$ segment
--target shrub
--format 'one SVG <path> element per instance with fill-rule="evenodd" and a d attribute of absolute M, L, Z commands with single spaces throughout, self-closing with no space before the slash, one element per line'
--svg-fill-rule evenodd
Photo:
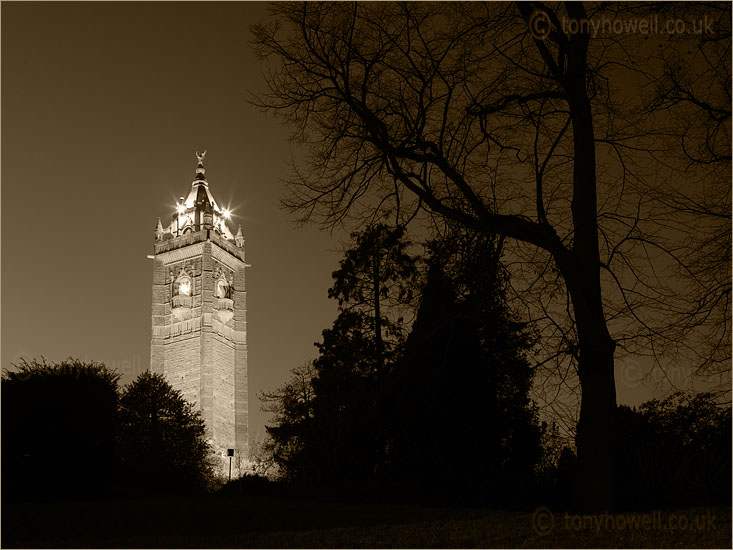
<path fill-rule="evenodd" d="M 132 383 L 126 387 L 120 399 L 119 413 L 120 417 L 119 446 L 122 471 L 129 486 L 151 492 L 185 492 L 206 489 L 213 477 L 213 454 L 206 440 L 204 422 L 199 412 L 183 398 L 180 392 L 172 388 L 162 375 L 144 372 Z"/>
<path fill-rule="evenodd" d="M 108 493 L 111 483 L 110 476 L 115 455 L 115 434 L 117 422 L 117 387 L 119 376 L 99 363 L 84 363 L 77 359 L 70 358 L 60 363 L 24 359 L 2 374 L 2 444 L 3 498 L 47 499 L 103 496 Z"/>

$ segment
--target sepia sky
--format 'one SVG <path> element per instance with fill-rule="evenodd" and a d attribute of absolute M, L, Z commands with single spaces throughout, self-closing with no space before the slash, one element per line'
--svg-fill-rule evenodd
<path fill-rule="evenodd" d="M 260 435 L 265 421 L 255 394 L 284 382 L 290 369 L 316 355 L 313 343 L 335 318 L 336 306 L 326 297 L 341 240 L 310 227 L 298 230 L 278 204 L 291 153 L 286 128 L 244 102 L 248 91 L 261 89 L 263 81 L 249 44 L 249 25 L 267 16 L 263 3 L 18 3 L 2 3 L 2 366 L 6 368 L 21 356 L 60 360 L 68 356 L 99 361 L 127 372 L 149 368 L 151 298 L 153 234 L 158 215 L 167 226 L 176 197 L 188 194 L 196 165 L 195 150 L 206 148 L 206 175 L 218 204 L 232 208 L 234 231 L 240 222 L 245 234 L 248 263 L 248 326 L 251 438 Z"/>
<path fill-rule="evenodd" d="M 342 235 L 332 236 L 313 227 L 297 228 L 278 205 L 291 154 L 287 128 L 245 103 L 247 93 L 265 89 L 263 79 L 249 44 L 249 25 L 267 17 L 264 3 L 135 3 L 42 3 L 2 3 L 2 366 L 6 368 L 20 357 L 59 360 L 69 356 L 99 361 L 127 373 L 125 380 L 149 367 L 152 268 L 153 234 L 158 215 L 167 226 L 177 197 L 188 194 L 196 165 L 194 151 L 206 148 L 206 176 L 217 203 L 234 211 L 233 228 L 242 223 L 248 261 L 248 330 L 251 439 L 262 437 L 265 415 L 258 410 L 257 391 L 272 389 L 287 379 L 288 371 L 316 355 L 313 343 L 335 318 L 336 306 L 325 297 L 338 261 Z M 619 402 L 637 403 L 649 393 L 635 383 L 619 385 Z"/>

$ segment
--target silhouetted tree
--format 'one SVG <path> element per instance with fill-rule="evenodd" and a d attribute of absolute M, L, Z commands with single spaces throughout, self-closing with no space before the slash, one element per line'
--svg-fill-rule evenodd
<path fill-rule="evenodd" d="M 311 483 L 335 483 L 372 478 L 379 463 L 385 459 L 383 442 L 386 420 L 380 410 L 379 398 L 384 378 L 396 354 L 400 352 L 405 332 L 403 313 L 410 308 L 417 275 L 415 261 L 406 251 L 410 244 L 403 230 L 377 224 L 352 235 L 352 241 L 333 276 L 334 282 L 328 294 L 339 301 L 339 314 L 331 327 L 323 331 L 323 341 L 315 344 L 319 355 L 307 368 L 293 370 L 293 377 L 279 389 L 261 396 L 265 404 L 264 410 L 275 414 L 272 425 L 267 428 L 270 437 L 269 448 L 287 480 Z"/>
<path fill-rule="evenodd" d="M 264 451 L 271 456 L 282 477 L 287 480 L 296 480 L 307 473 L 309 466 L 310 438 L 312 429 L 314 392 L 313 383 L 316 373 L 313 362 L 308 362 L 291 371 L 290 379 L 274 391 L 260 393 L 259 398 L 262 403 L 262 410 L 273 415 L 270 426 L 266 426 L 268 437 L 264 444 Z"/>
<path fill-rule="evenodd" d="M 679 391 L 662 400 L 651 400 L 636 408 L 619 406 L 617 413 L 619 427 L 616 451 L 619 466 L 617 484 L 620 490 L 620 503 L 626 507 L 646 508 L 676 506 L 730 505 L 731 467 L 731 407 L 717 404 L 715 396 L 709 393 L 689 395 Z"/>
<path fill-rule="evenodd" d="M 384 376 L 384 368 L 380 369 L 378 353 L 374 338 L 372 318 L 363 313 L 352 311 L 342 311 L 331 328 L 323 331 L 323 341 L 316 344 L 319 354 L 313 363 L 318 376 L 313 381 L 315 396 L 313 404 L 314 410 L 313 436 L 319 452 L 318 472 L 313 479 L 323 482 L 337 482 L 369 479 L 373 477 L 375 465 L 378 460 L 380 434 L 383 429 L 378 400 L 379 388 Z"/>
<path fill-rule="evenodd" d="M 340 312 L 332 327 L 323 331 L 323 341 L 316 344 L 319 354 L 312 364 L 295 370 L 290 380 L 279 389 L 262 395 L 265 411 L 275 414 L 273 425 L 268 426 L 269 448 L 286 479 L 318 485 L 388 481 L 404 488 L 428 487 L 458 495 L 482 487 L 480 498 L 485 501 L 523 494 L 518 485 L 531 485 L 539 459 L 541 430 L 528 395 L 533 373 L 524 354 L 533 342 L 525 326 L 512 318 L 501 291 L 505 275 L 499 264 L 499 243 L 485 236 L 455 229 L 440 242 L 432 244 L 426 286 L 416 285 L 415 261 L 406 256 L 404 278 L 395 277 L 392 289 L 412 285 L 421 307 L 406 343 L 395 334 L 382 364 L 377 356 L 372 308 L 350 307 L 359 281 L 348 286 L 348 272 L 355 262 L 344 262 L 334 276 L 339 288 Z M 365 256 L 373 249 L 355 239 Z M 398 304 L 405 292 L 395 292 Z"/>
<path fill-rule="evenodd" d="M 545 362 L 564 389 L 575 366 L 581 391 L 576 440 L 578 451 L 578 504 L 599 511 L 613 506 L 613 438 L 616 409 L 614 353 L 677 351 L 674 342 L 691 335 L 687 302 L 679 299 L 680 235 L 670 235 L 648 188 L 659 181 L 684 177 L 660 160 L 655 142 L 665 133 L 647 121 L 645 106 L 628 91 L 640 74 L 636 64 L 647 46 L 642 34 L 592 34 L 587 19 L 632 15 L 636 5 L 566 3 L 553 7 L 537 2 L 513 3 L 284 3 L 271 6 L 276 23 L 254 27 L 256 50 L 262 61 L 272 56 L 277 64 L 268 74 L 269 90 L 256 103 L 279 114 L 294 127 L 293 138 L 310 146 L 309 169 L 296 171 L 286 204 L 301 214 L 301 220 L 316 219 L 331 227 L 348 219 L 359 224 L 391 214 L 399 226 L 418 215 L 451 220 L 478 233 L 504 235 L 514 257 L 516 296 L 542 332 L 548 358 Z M 730 36 L 730 6 L 716 20 Z M 704 325 L 704 312 L 695 318 Z"/>
<path fill-rule="evenodd" d="M 129 481 L 140 489 L 171 492 L 192 490 L 204 488 L 212 476 L 211 450 L 206 438 L 204 422 L 199 412 L 183 398 L 180 392 L 172 388 L 162 375 L 145 372 L 123 390 L 119 404 L 119 416 L 120 420 L 119 445 L 122 470 L 129 477 Z"/>
<path fill-rule="evenodd" d="M 720 377 L 730 384 L 731 338 L 731 69 L 731 6 L 726 3 L 685 4 L 670 2 L 663 5 L 662 13 L 666 19 L 698 22 L 706 27 L 703 32 L 681 33 L 672 36 L 674 47 L 659 48 L 653 58 L 661 67 L 661 72 L 647 73 L 647 108 L 653 115 L 654 122 L 667 137 L 663 141 L 667 151 L 668 163 L 683 176 L 666 186 L 650 189 L 658 201 L 667 208 L 658 215 L 685 237 L 684 246 L 679 249 L 681 277 L 688 284 L 682 298 L 688 321 L 680 327 L 680 333 L 695 336 L 689 339 L 678 338 L 669 345 L 685 346 L 696 359 L 697 372 L 703 375 Z"/>
<path fill-rule="evenodd" d="M 427 281 L 422 293 L 417 317 L 391 381 L 393 436 L 389 443 L 390 470 L 422 486 L 489 501 L 506 503 L 508 499 L 526 497 L 541 457 L 541 429 L 529 393 L 533 373 L 526 356 L 532 342 L 525 325 L 514 320 L 506 306 L 501 281 L 497 242 L 480 234 L 454 232 L 450 237 L 432 245 Z"/>
<path fill-rule="evenodd" d="M 576 458 L 571 441 L 560 433 L 559 426 L 554 422 L 549 423 L 543 422 L 541 427 L 542 437 L 542 456 L 537 471 L 536 501 L 552 508 L 567 508 L 570 503 L 569 499 L 572 486 L 572 481 L 576 466 Z"/>
<path fill-rule="evenodd" d="M 383 224 L 378 224 L 351 235 L 352 245 L 345 252 L 339 269 L 332 274 L 335 283 L 329 291 L 329 297 L 337 299 L 341 311 L 357 311 L 372 318 L 375 349 L 376 368 L 380 370 L 384 363 L 386 353 L 383 333 L 386 328 L 387 336 L 401 334 L 405 308 L 411 306 L 416 277 L 415 259 L 408 254 L 406 250 L 411 244 L 406 239 L 404 227 L 391 228 Z"/>
<path fill-rule="evenodd" d="M 274 414 L 271 425 L 266 427 L 269 437 L 267 447 L 278 466 L 283 478 L 293 482 L 311 485 L 338 484 L 348 481 L 363 480 L 372 477 L 379 446 L 378 440 L 381 420 L 376 399 L 382 377 L 378 374 L 375 342 L 372 318 L 358 311 L 342 311 L 329 329 L 323 330 L 323 341 L 316 344 L 320 354 L 313 362 L 294 370 L 289 381 L 273 392 L 263 392 L 260 397 L 264 404 L 263 410 Z"/>
<path fill-rule="evenodd" d="M 323 331 L 323 341 L 316 344 L 319 354 L 313 364 L 317 375 L 313 380 L 314 397 L 313 406 L 314 418 L 311 435 L 321 455 L 317 461 L 319 471 L 310 477 L 314 479 L 337 481 L 372 479 L 384 458 L 384 436 L 387 420 L 382 414 L 380 398 L 385 378 L 404 340 L 405 330 L 403 315 L 411 308 L 417 275 L 415 259 L 406 252 L 410 244 L 403 228 L 391 228 L 383 224 L 376 224 L 352 235 L 352 244 L 345 252 L 339 268 L 333 274 L 334 283 L 328 295 L 338 300 L 340 313 L 331 328 Z"/>
<path fill-rule="evenodd" d="M 115 437 L 117 426 L 117 387 L 119 375 L 109 370 L 102 363 L 87 363 L 70 358 L 59 363 L 22 359 L 10 369 L 4 370 L 2 378 L 2 444 L 3 498 L 54 499 L 103 496 L 109 491 L 115 463 Z"/>

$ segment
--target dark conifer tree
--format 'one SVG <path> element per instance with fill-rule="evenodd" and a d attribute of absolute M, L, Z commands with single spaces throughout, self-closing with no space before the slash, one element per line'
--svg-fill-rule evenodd
<path fill-rule="evenodd" d="M 275 412 L 274 424 L 268 427 L 268 447 L 286 479 L 313 484 L 338 483 L 371 479 L 384 459 L 385 419 L 380 410 L 380 400 L 384 379 L 396 354 L 400 352 L 406 330 L 403 313 L 410 308 L 417 274 L 414 259 L 406 252 L 410 244 L 403 229 L 377 224 L 352 235 L 352 241 L 333 276 L 333 284 L 328 296 L 339 301 L 339 314 L 331 328 L 324 330 L 322 342 L 316 343 L 319 353 L 312 365 L 313 376 L 306 382 L 298 371 L 287 384 L 274 392 L 262 394 L 266 411 Z M 306 413 L 300 398 L 292 399 L 306 384 L 310 393 Z"/>
<path fill-rule="evenodd" d="M 288 480 L 320 485 L 390 480 L 400 486 L 420 485 L 455 490 L 484 500 L 516 490 L 518 483 L 531 479 L 540 457 L 541 430 L 528 394 L 533 374 L 524 354 L 532 344 L 526 327 L 512 318 L 501 293 L 503 281 L 495 242 L 474 234 L 455 232 L 448 238 L 432 244 L 425 285 L 416 285 L 415 261 L 406 254 L 402 233 L 380 226 L 355 236 L 355 247 L 347 252 L 329 295 L 339 299 L 340 312 L 332 327 L 324 331 L 307 381 L 298 371 L 282 389 L 263 395 L 267 410 L 276 413 L 275 424 L 268 428 L 271 452 Z M 408 338 L 405 342 L 401 323 L 385 314 L 379 326 L 374 321 L 374 313 L 409 304 L 410 289 L 420 295 L 420 307 Z"/>
<path fill-rule="evenodd" d="M 525 354 L 532 343 L 527 327 L 513 319 L 504 299 L 498 247 L 493 240 L 468 233 L 454 233 L 449 239 L 433 243 L 426 283 L 415 323 L 393 377 L 391 408 L 395 426 L 390 444 L 392 450 L 390 468 L 393 476 L 409 478 L 418 485 L 469 496 L 473 499 L 490 500 L 520 493 L 518 486 L 530 481 L 541 455 L 541 431 L 529 394 L 533 372 Z"/>

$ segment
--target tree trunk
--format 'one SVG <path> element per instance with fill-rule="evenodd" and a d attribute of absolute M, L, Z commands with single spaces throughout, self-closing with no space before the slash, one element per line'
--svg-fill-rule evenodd
<path fill-rule="evenodd" d="M 580 414 L 576 435 L 576 444 L 578 452 L 578 469 L 572 498 L 574 507 L 584 512 L 609 512 L 613 510 L 614 502 L 614 470 L 616 394 L 614 376 L 614 352 L 615 344 L 606 331 L 604 321 L 601 334 L 590 337 L 581 338 L 580 345 L 579 376 L 582 391 Z"/>
<path fill-rule="evenodd" d="M 581 388 L 581 399 L 580 416 L 576 433 L 576 445 L 578 453 L 578 463 L 572 495 L 572 505 L 575 510 L 585 512 L 611 512 L 614 507 L 614 468 L 616 393 L 614 374 L 614 352 L 616 344 L 609 334 L 603 310 L 600 289 L 600 267 L 577 257 L 573 252 L 558 260 L 558 264 L 564 276 L 573 306 L 578 336 L 579 358 L 578 371 Z"/>
<path fill-rule="evenodd" d="M 383 345 L 381 329 L 380 268 L 380 256 L 381 252 L 379 240 L 379 235 L 375 233 L 375 238 L 373 256 L 373 269 L 372 278 L 374 298 L 374 309 L 375 313 L 374 324 L 376 351 L 377 372 L 381 373 L 383 365 Z"/>
<path fill-rule="evenodd" d="M 572 216 L 574 229 L 572 253 L 563 259 L 565 280 L 572 300 L 578 337 L 579 353 L 578 369 L 582 395 L 580 415 L 576 436 L 578 455 L 578 469 L 573 498 L 575 507 L 585 512 L 597 512 L 612 511 L 614 504 L 613 477 L 613 459 L 615 443 L 614 420 L 616 405 L 613 356 L 615 344 L 609 333 L 603 309 L 600 273 L 601 266 L 598 238 L 596 162 L 593 116 L 587 89 L 587 62 L 586 55 L 589 36 L 585 34 L 574 34 L 568 39 L 567 56 L 567 68 L 562 83 L 566 91 L 571 114 L 574 148 Z M 587 17 L 581 3 L 568 3 L 568 16 L 581 20 Z"/>

